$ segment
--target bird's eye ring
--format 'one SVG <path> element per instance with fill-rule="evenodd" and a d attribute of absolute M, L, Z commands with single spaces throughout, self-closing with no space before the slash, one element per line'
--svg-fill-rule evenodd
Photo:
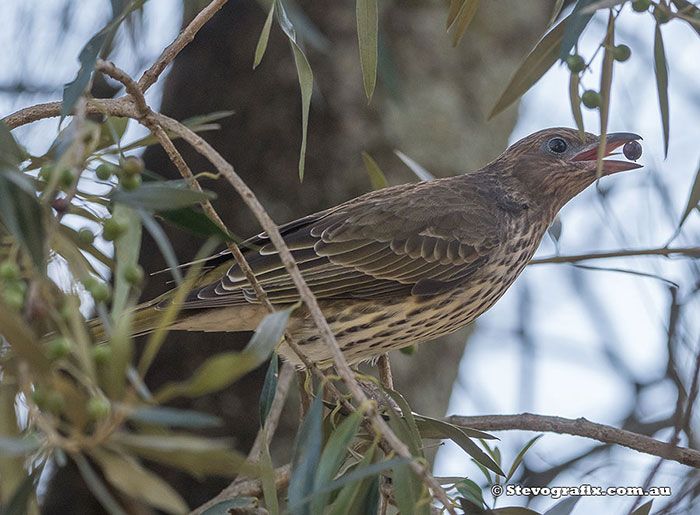
<path fill-rule="evenodd" d="M 559 154 L 563 153 L 567 150 L 568 146 L 565 140 L 561 138 L 554 138 L 548 141 L 547 145 L 550 151 L 554 153 Z"/>

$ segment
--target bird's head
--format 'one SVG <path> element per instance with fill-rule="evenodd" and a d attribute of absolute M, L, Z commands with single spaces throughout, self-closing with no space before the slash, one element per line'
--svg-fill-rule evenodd
<path fill-rule="evenodd" d="M 566 128 L 553 128 L 539 131 L 520 140 L 509 147 L 496 162 L 501 162 L 508 175 L 518 182 L 518 189 L 524 192 L 530 200 L 552 206 L 556 211 L 567 202 L 596 180 L 598 150 L 601 142 L 599 137 L 585 132 L 583 141 L 577 130 Z M 614 151 L 627 144 L 642 139 L 639 135 L 632 133 L 609 133 L 606 139 L 603 157 L 619 154 Z M 640 168 L 642 165 L 629 161 L 603 159 L 602 165 L 602 175 L 607 176 L 618 172 Z"/>

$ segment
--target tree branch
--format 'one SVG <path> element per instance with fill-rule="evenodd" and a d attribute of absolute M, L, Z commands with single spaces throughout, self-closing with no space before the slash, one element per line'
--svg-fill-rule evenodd
<path fill-rule="evenodd" d="M 143 74 L 138 83 L 140 89 L 144 92 L 148 90 L 158 79 L 167 66 L 180 52 L 185 47 L 192 41 L 197 33 L 206 22 L 227 3 L 228 0 L 213 0 L 197 14 L 194 18 L 188 25 L 169 46 L 165 48 L 154 64 L 147 70 Z"/>
<path fill-rule="evenodd" d="M 674 248 L 660 247 L 658 248 L 646 249 L 624 250 L 566 256 L 555 256 L 543 258 L 532 259 L 529 264 L 560 263 L 572 263 L 586 260 L 636 256 L 649 256 L 656 255 L 670 257 L 676 255 L 681 255 L 693 257 L 700 257 L 700 247 Z"/>
<path fill-rule="evenodd" d="M 680 447 L 629 431 L 605 425 L 592 422 L 584 418 L 570 419 L 559 417 L 525 413 L 516 415 L 456 416 L 447 417 L 446 421 L 451 423 L 485 431 L 522 430 L 546 432 L 579 436 L 599 441 L 605 443 L 617 444 L 637 451 L 675 461 L 682 464 L 696 468 L 700 468 L 700 452 L 696 450 Z"/>

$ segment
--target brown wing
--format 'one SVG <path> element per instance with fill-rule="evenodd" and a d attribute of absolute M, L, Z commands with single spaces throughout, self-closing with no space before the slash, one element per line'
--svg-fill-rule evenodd
<path fill-rule="evenodd" d="M 444 291 L 467 278 L 489 260 L 489 256 L 502 239 L 499 208 L 487 204 L 482 189 L 486 186 L 478 181 L 470 188 L 465 186 L 466 179 L 462 177 L 398 186 L 369 193 L 333 208 L 284 225 L 280 230 L 312 292 L 320 299 L 370 299 L 401 295 L 433 295 Z M 274 247 L 264 233 L 248 241 L 250 247 L 259 249 L 246 251 L 246 259 L 273 303 L 292 303 L 298 300 L 296 289 L 286 272 Z M 209 308 L 257 301 L 256 295 L 235 263 L 221 279 L 191 292 L 183 308 Z"/>

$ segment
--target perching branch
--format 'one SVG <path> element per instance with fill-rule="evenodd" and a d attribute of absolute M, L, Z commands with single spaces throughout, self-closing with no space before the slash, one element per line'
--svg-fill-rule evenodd
<path fill-rule="evenodd" d="M 700 451 L 676 446 L 640 434 L 606 425 L 595 423 L 584 418 L 570 419 L 554 416 L 549 416 L 525 413 L 515 415 L 451 416 L 445 419 L 450 423 L 485 431 L 522 430 L 574 435 L 596 440 L 605 443 L 620 445 L 644 453 L 675 461 L 682 464 L 696 468 L 700 468 Z"/>

